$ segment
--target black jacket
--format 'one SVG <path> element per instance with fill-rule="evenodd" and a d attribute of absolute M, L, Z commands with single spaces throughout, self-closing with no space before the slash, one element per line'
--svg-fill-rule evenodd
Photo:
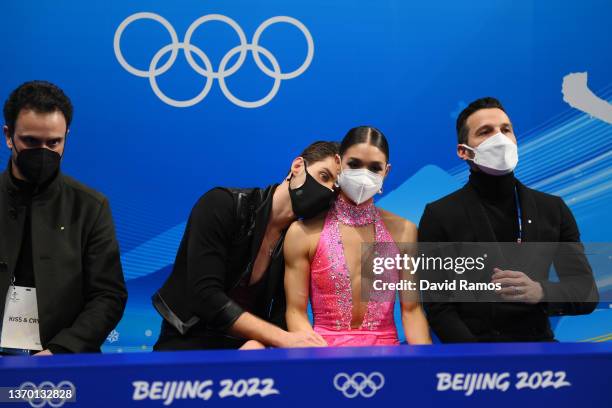
<path fill-rule="evenodd" d="M 182 335 L 199 334 L 208 331 L 224 334 L 245 310 L 229 294 L 241 280 L 249 278 L 271 214 L 273 194 L 277 185 L 264 189 L 239 189 L 217 188 L 211 190 L 201 197 L 192 210 L 178 252 L 172 272 L 163 286 L 153 297 L 153 304 L 164 319 Z M 270 266 L 266 274 L 266 287 L 260 303 L 264 306 L 258 316 L 281 327 L 285 327 L 284 266 L 281 242 L 271 260 Z"/>
<path fill-rule="evenodd" d="M 552 257 L 560 282 L 548 282 L 548 264 L 537 265 L 535 271 L 529 271 L 531 276 L 538 276 L 544 291 L 544 302 L 535 305 L 515 302 L 483 303 L 459 302 L 425 302 L 424 306 L 430 326 L 442 342 L 509 341 L 552 341 L 554 337 L 548 319 L 549 315 L 570 315 L 587 314 L 594 310 L 598 297 L 591 269 L 580 244 L 576 244 L 570 271 L 568 262 Z M 479 196 L 472 185 L 469 183 L 459 190 L 426 206 L 419 225 L 419 242 L 496 242 L 496 236 L 489 223 Z M 561 198 L 530 189 L 517 181 L 517 187 L 523 215 L 523 242 L 580 242 L 579 231 L 572 213 Z M 591 296 L 574 293 L 578 290 L 585 291 Z M 553 298 L 556 302 L 545 302 Z M 588 297 L 590 301 L 583 301 Z"/>
<path fill-rule="evenodd" d="M 109 203 L 103 195 L 79 183 L 66 175 L 59 173 L 46 189 L 32 197 L 31 214 L 32 263 L 36 286 L 40 335 L 43 348 L 57 349 L 73 352 L 98 352 L 107 335 L 117 324 L 121 318 L 126 304 L 127 296 Z M 25 208 L 20 206 L 17 196 L 17 188 L 7 170 L 0 175 L 0 274 L 0 317 L 4 312 L 4 298 L 15 270 L 24 230 Z"/>

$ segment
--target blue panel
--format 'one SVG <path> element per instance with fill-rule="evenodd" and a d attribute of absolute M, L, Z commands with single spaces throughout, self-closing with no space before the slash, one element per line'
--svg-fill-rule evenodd
<path fill-rule="evenodd" d="M 24 80 L 47 79 L 63 87 L 75 104 L 75 115 L 63 164 L 64 171 L 108 195 L 113 209 L 130 296 L 125 317 L 105 345 L 105 351 L 149 350 L 159 332 L 159 319 L 150 304 L 150 297 L 168 275 L 191 207 L 202 193 L 214 186 L 262 186 L 282 179 L 292 159 L 309 143 L 318 139 L 339 139 L 354 125 L 371 124 L 383 130 L 390 140 L 392 169 L 378 202 L 382 206 L 417 223 L 424 205 L 464 184 L 467 168 L 456 156 L 455 118 L 460 110 L 477 97 L 492 95 L 502 100 L 517 130 L 520 158 L 517 175 L 527 185 L 563 197 L 573 210 L 585 241 L 610 241 L 612 194 L 612 125 L 566 104 L 561 90 L 564 77 L 570 73 L 587 72 L 589 88 L 600 98 L 612 102 L 612 54 L 610 50 L 612 3 L 608 0 L 591 0 L 567 4 L 549 0 L 458 1 L 264 0 L 203 1 L 199 0 L 66 1 L 1 2 L 0 27 L 4 57 L 0 69 L 0 94 L 4 97 Z M 566 341 L 604 338 L 611 333 L 610 320 L 575 317 L 571 326 L 561 321 L 558 336 Z M 189 44 L 185 44 L 187 29 L 202 16 L 219 15 L 195 28 Z M 254 108 L 235 100 L 257 101 L 272 91 L 277 92 Z M 125 26 L 116 49 L 114 42 L 123 21 L 136 14 L 135 20 Z M 209 93 L 183 108 L 172 100 L 191 100 L 204 90 Z M 253 58 L 253 41 L 259 27 L 259 62 Z M 244 33 L 244 53 L 227 54 L 241 42 L 239 33 Z M 277 16 L 290 16 L 268 26 L 261 24 Z M 7 161 L 10 151 L 1 148 L 0 160 Z"/>

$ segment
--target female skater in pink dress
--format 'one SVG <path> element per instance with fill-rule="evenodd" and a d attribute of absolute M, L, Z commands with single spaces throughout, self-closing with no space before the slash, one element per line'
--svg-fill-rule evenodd
<path fill-rule="evenodd" d="M 362 289 L 362 244 L 368 243 L 377 257 L 394 257 L 401 252 L 395 242 L 416 243 L 417 233 L 414 223 L 374 206 L 372 197 L 381 190 L 383 181 L 390 168 L 388 161 L 389 152 L 387 140 L 381 132 L 372 127 L 359 127 L 350 130 L 342 142 L 340 149 L 342 171 L 338 179 L 339 194 L 328 213 L 307 221 L 299 221 L 292 224 L 287 233 L 284 246 L 285 260 L 285 290 L 287 301 L 286 319 L 289 331 L 313 331 L 324 339 L 328 346 L 366 346 L 399 344 L 393 313 L 396 296 L 396 291 L 375 291 Z M 401 296 L 402 324 L 409 344 L 431 344 L 427 321 L 415 293 L 410 296 Z M 398 282 L 400 272 L 392 268 L 373 278 L 386 282 Z M 310 299 L 315 327 L 310 324 L 307 313 L 308 300 Z M 371 281 L 366 277 L 364 288 L 371 288 Z"/>

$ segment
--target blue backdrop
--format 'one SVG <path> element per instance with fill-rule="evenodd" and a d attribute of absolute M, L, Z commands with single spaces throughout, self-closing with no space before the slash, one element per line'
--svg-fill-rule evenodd
<path fill-rule="evenodd" d="M 199 196 L 214 185 L 259 186 L 281 181 L 291 160 L 309 143 L 318 139 L 338 140 L 354 125 L 371 124 L 383 130 L 390 140 L 392 170 L 378 204 L 417 222 L 425 204 L 461 186 L 467 178 L 466 166 L 456 158 L 454 125 L 457 114 L 470 100 L 491 94 L 504 102 L 518 134 L 520 160 L 516 175 L 529 186 L 562 196 L 574 211 L 585 241 L 610 241 L 612 193 L 612 127 L 605 117 L 583 112 L 564 101 L 561 84 L 569 73 L 588 73 L 588 87 L 601 99 L 612 101 L 612 3 L 608 0 L 561 2 L 549 0 L 513 1 L 362 1 L 350 0 L 180 1 L 41 1 L 1 2 L 0 27 L 4 57 L 0 69 L 0 95 L 6 95 L 19 84 L 30 79 L 47 79 L 60 85 L 74 101 L 75 114 L 63 164 L 64 171 L 107 195 L 111 200 L 130 297 L 124 318 L 105 344 L 105 351 L 149 350 L 157 337 L 160 321 L 148 300 L 169 273 L 190 209 Z M 557 338 L 568 341 L 609 339 L 612 332 L 610 309 L 601 309 L 589 316 L 568 317 L 555 321 Z M 0 159 L 7 161 L 10 151 L 2 147 Z M 600 279 L 600 287 L 609 290 L 612 282 Z"/>

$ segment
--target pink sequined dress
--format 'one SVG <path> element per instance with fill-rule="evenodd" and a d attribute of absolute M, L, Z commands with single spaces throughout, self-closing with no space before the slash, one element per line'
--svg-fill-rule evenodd
<path fill-rule="evenodd" d="M 370 295 L 363 320 L 359 328 L 351 328 L 352 312 L 352 291 L 349 271 L 345 257 L 339 223 L 359 227 L 373 224 L 374 228 L 378 256 L 394 256 L 399 252 L 378 211 L 371 200 L 358 206 L 339 196 L 327 214 L 314 257 L 311 263 L 310 298 L 314 320 L 314 330 L 326 340 L 329 346 L 356 346 L 395 345 L 399 344 L 393 316 L 395 299 L 395 292 L 378 292 Z M 386 271 L 382 278 L 385 282 L 398 281 L 398 270 Z"/>

